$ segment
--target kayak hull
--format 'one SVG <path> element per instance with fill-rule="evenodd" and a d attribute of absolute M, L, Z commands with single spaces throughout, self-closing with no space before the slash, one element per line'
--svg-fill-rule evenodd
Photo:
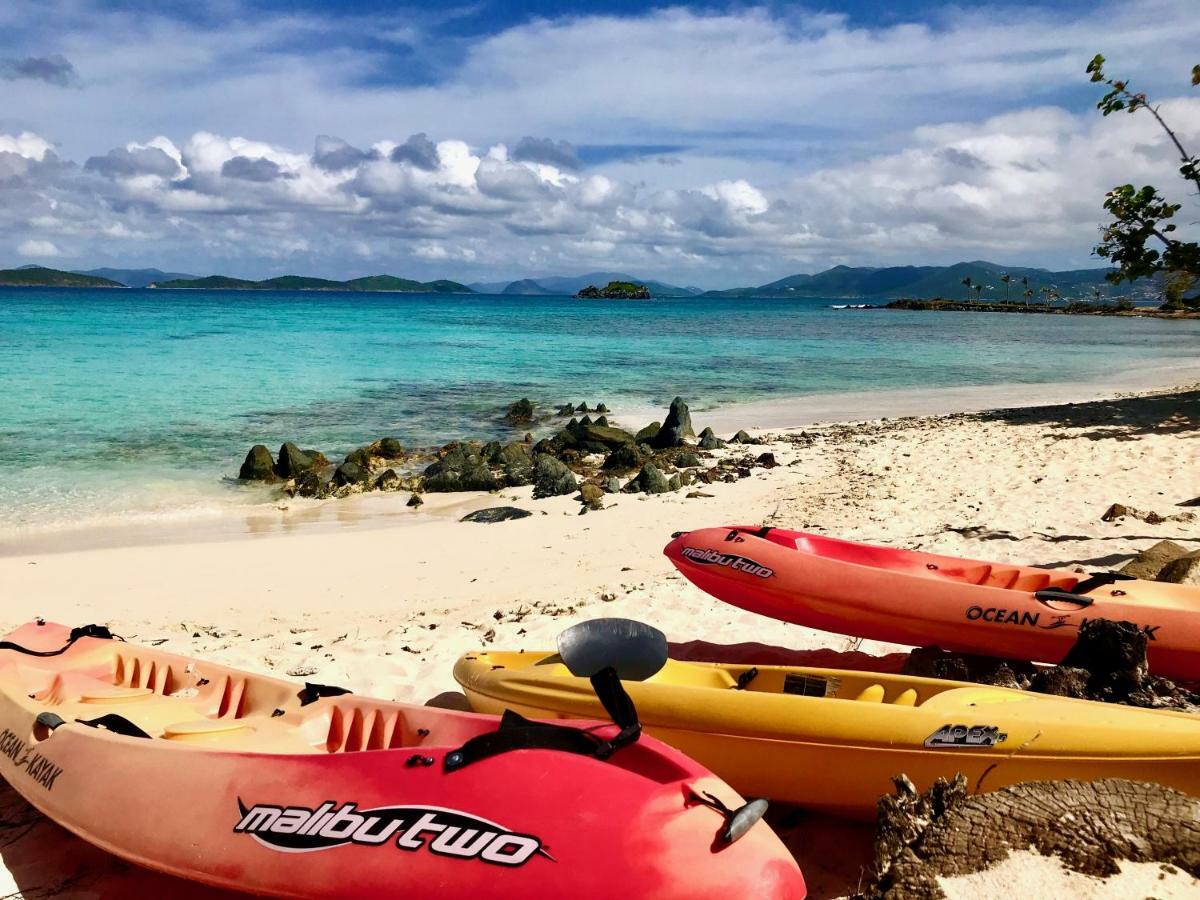
<path fill-rule="evenodd" d="M 1159 782 L 1200 797 L 1200 717 L 1174 712 L 1152 711 L 958 682 L 846 670 L 682 662 L 673 660 L 651 679 L 625 684 L 649 733 L 697 760 L 747 796 L 762 796 L 857 818 L 873 817 L 879 797 L 891 792 L 893 777 L 905 773 L 920 789 L 962 771 L 972 791 L 986 791 L 1025 781 L 1120 778 Z M 588 693 L 586 680 L 573 678 L 552 653 L 470 653 L 457 662 L 454 673 L 475 710 L 491 713 L 506 708 L 542 718 L 594 716 L 599 705 Z"/>
<path fill-rule="evenodd" d="M 1151 672 L 1187 682 L 1200 679 L 1200 589 L 1140 580 L 1122 580 L 1092 589 L 1075 602 L 1045 594 L 1046 590 L 1068 593 L 1088 576 L 1075 572 L 1022 567 L 874 546 L 793 531 L 730 526 L 682 533 L 663 551 L 684 576 L 710 595 L 752 612 L 817 629 L 874 640 L 1057 664 L 1072 646 L 1082 623 L 1095 618 L 1132 622 L 1147 634 Z"/>
<path fill-rule="evenodd" d="M 0 774 L 38 810 L 84 839 L 136 864 L 209 884 L 264 895 L 318 898 L 420 896 L 463 898 L 524 896 L 603 898 L 619 891 L 643 897 L 729 897 L 746 887 L 766 897 L 803 898 L 803 881 L 792 857 L 764 823 L 730 846 L 717 846 L 724 819 L 711 809 L 689 802 L 690 791 L 710 791 L 734 807 L 744 800 L 716 777 L 671 748 L 649 739 L 619 750 L 609 761 L 547 749 L 515 749 L 447 772 L 444 757 L 470 738 L 496 730 L 495 717 L 341 695 L 300 704 L 298 685 L 116 642 L 85 637 L 60 656 L 43 659 L 0 650 Z M 9 638 L 25 646 L 62 644 L 68 631 L 49 625 L 25 627 Z M 150 737 L 123 736 L 75 721 L 113 713 L 144 730 Z M 35 717 L 50 711 L 67 722 L 52 731 Z M 195 718 L 175 722 L 182 711 Z"/>

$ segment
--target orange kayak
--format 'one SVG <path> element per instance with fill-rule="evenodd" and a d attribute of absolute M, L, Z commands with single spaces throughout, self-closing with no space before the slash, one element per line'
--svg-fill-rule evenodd
<path fill-rule="evenodd" d="M 0 640 L 0 776 L 42 813 L 86 840 L 136 864 L 217 886 L 273 896 L 320 898 L 434 897 L 461 900 L 495 897 L 586 898 L 803 898 L 805 885 L 795 862 L 776 836 L 729 786 L 680 752 L 611 722 L 555 725 L 356 697 L 340 689 L 290 683 L 121 642 L 94 625 L 80 630 L 35 622 Z"/>
<path fill-rule="evenodd" d="M 1057 664 L 1074 643 L 1079 626 L 1096 618 L 1134 622 L 1147 635 L 1149 665 L 1154 674 L 1181 680 L 1200 680 L 1200 589 L 1100 573 L 1095 575 L 994 563 L 870 545 L 801 532 L 765 527 L 727 526 L 677 534 L 664 551 L 681 573 L 703 590 L 721 600 L 770 617 L 826 631 L 915 646 L 935 645 L 949 650 Z"/>

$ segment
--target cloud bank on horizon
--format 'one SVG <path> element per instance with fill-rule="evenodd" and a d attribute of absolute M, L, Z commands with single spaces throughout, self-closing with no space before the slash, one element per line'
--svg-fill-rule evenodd
<path fill-rule="evenodd" d="M 435 11 L 347 3 L 339 11 L 228 0 L 178 14 L 132 0 L 114 9 L 90 0 L 13 1 L 0 9 L 7 40 L 0 74 L 0 263 L 47 262 L 59 266 L 138 265 L 259 277 L 287 272 L 344 277 L 379 271 L 471 281 L 603 268 L 713 287 L 754 284 L 835 264 L 945 263 L 972 257 L 1064 268 L 1091 266 L 1104 191 L 1126 181 L 1155 183 L 1182 197 L 1171 146 L 1147 115 L 1101 118 L 1083 68 L 1095 51 L 1156 98 L 1185 143 L 1200 144 L 1200 99 L 1185 86 L 1200 35 L 1194 0 L 1145 0 L 1074 7 L 995 4 L 978 10 L 904 3 L 891 21 L 878 22 L 849 2 L 840 10 L 764 7 L 564 7 L 544 18 L 485 3 Z"/>

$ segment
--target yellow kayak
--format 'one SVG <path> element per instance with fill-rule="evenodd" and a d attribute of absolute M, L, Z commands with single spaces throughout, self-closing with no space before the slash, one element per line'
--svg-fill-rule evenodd
<path fill-rule="evenodd" d="M 1142 709 L 944 680 L 829 669 L 714 664 L 672 661 L 646 680 L 624 682 L 646 731 L 704 764 L 743 795 L 764 797 L 853 816 L 873 816 L 878 798 L 892 791 L 891 776 L 906 773 L 922 790 L 938 777 L 964 773 L 972 790 L 985 791 L 1030 780 L 1122 778 L 1159 783 L 1200 796 L 1200 715 Z M 587 678 L 573 677 L 556 653 L 530 652 L 472 652 L 459 659 L 453 672 L 476 712 L 497 713 L 506 709 L 541 718 L 597 718 L 605 715 Z"/>

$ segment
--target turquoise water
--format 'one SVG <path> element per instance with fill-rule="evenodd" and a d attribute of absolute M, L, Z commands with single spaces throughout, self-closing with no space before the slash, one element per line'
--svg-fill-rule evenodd
<path fill-rule="evenodd" d="M 337 455 L 379 436 L 394 435 L 407 445 L 428 445 L 466 436 L 509 436 L 499 417 L 509 402 L 525 395 L 545 405 L 605 401 L 610 407 L 664 405 L 678 393 L 700 408 L 742 400 L 853 390 L 1080 381 L 1164 359 L 1196 358 L 1200 323 L 1062 317 L 829 310 L 825 301 L 747 300 L 578 301 L 568 298 L 372 294 L 115 291 L 0 290 L 0 534 L 135 514 L 208 514 L 221 504 L 264 499 L 229 484 L 249 444 L 289 440 Z"/>

